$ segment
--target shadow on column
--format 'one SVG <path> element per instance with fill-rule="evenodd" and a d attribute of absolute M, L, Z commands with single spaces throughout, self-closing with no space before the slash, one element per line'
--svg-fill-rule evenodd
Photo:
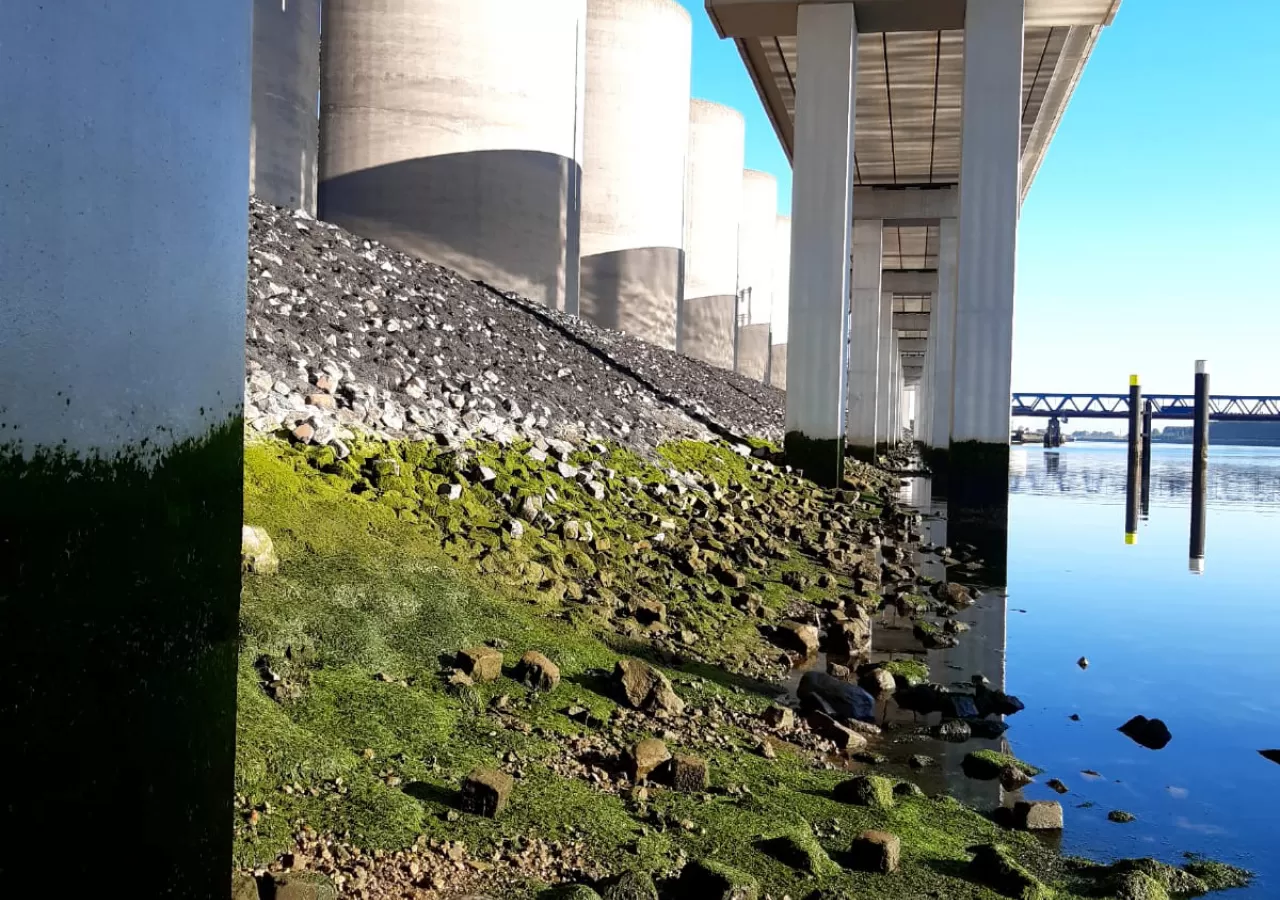
<path fill-rule="evenodd" d="M 987 583 L 1005 585 L 1007 578 L 1007 557 L 1009 514 L 1009 445 L 978 442 L 960 442 L 951 445 L 949 453 L 932 455 L 931 464 L 935 464 L 933 494 L 935 500 L 945 500 L 948 524 L 948 543 L 954 547 L 965 545 L 972 547 L 983 568 L 981 576 Z"/>

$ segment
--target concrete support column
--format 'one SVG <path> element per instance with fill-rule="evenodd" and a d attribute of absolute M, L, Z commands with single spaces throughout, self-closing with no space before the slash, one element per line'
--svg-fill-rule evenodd
<path fill-rule="evenodd" d="M 913 438 L 920 445 L 927 447 L 931 430 L 932 406 L 932 384 L 934 361 L 936 353 L 936 289 L 931 298 L 931 310 L 926 341 L 926 349 L 920 382 L 917 386 L 915 405 L 915 426 Z"/>
<path fill-rule="evenodd" d="M 1024 0 L 970 0 L 966 9 L 965 48 L 958 244 L 954 406 L 948 495 L 955 516 L 973 519 L 975 528 L 992 531 L 1003 545 L 1007 526 L 1011 368 L 1017 232 L 1020 197 L 1020 159 L 1024 13 Z"/>
<path fill-rule="evenodd" d="M 876 385 L 878 376 L 881 279 L 883 248 L 883 220 L 859 220 L 854 223 L 852 237 L 852 290 L 851 294 L 847 399 L 846 440 L 856 458 L 869 461 L 874 459 L 876 440 Z"/>
<path fill-rule="evenodd" d="M 59 3 L 7 0 L 0 5 L 0 161 L 0 633 L 0 760 L 10 777 L 0 809 L 0 831 L 7 835 L 0 876 L 15 896 L 93 892 L 126 860 L 144 860 L 148 870 L 126 893 L 210 900 L 229 896 L 231 852 L 242 479 L 242 402 L 250 132 L 251 0 Z M 67 852 L 68 827 L 87 837 Z"/>
<path fill-rule="evenodd" d="M 840 485 L 843 477 L 845 370 L 844 364 L 849 292 L 857 36 L 853 3 L 799 6 L 796 44 L 806 63 L 797 71 L 793 179 L 789 344 L 787 366 L 786 451 L 788 461 L 821 485 Z"/>
<path fill-rule="evenodd" d="M 891 338 L 890 381 L 890 425 L 888 439 L 890 447 L 896 446 L 900 439 L 901 429 L 901 359 L 899 343 L 896 329 L 894 329 Z"/>
<path fill-rule="evenodd" d="M 892 360 L 894 352 L 893 341 L 893 294 L 886 291 L 881 293 L 879 307 L 879 342 L 876 401 L 877 412 L 876 419 L 877 451 L 883 451 L 888 445 L 892 427 L 890 415 L 891 404 Z"/>
<path fill-rule="evenodd" d="M 940 221 L 937 289 L 931 303 L 930 338 L 933 348 L 930 394 L 932 409 L 929 433 L 924 438 L 926 445 L 926 460 L 935 474 L 934 488 L 941 487 L 946 474 L 953 415 L 956 295 L 956 266 L 958 247 L 957 219 L 945 218 Z"/>

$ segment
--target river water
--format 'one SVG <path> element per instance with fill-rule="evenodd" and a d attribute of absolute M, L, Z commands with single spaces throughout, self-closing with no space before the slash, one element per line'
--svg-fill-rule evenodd
<path fill-rule="evenodd" d="M 1206 558 L 1202 575 L 1189 571 L 1190 447 L 1154 445 L 1149 509 L 1134 545 L 1124 542 L 1126 447 L 1121 443 L 1073 443 L 1056 450 L 1014 447 L 1011 460 L 1007 590 L 994 585 L 963 618 L 973 627 L 958 649 L 928 654 L 935 680 L 961 682 L 977 671 L 1025 701 L 1027 709 L 1010 718 L 1003 746 L 1046 771 L 1021 797 L 1059 800 L 1064 808 L 1063 851 L 1096 859 L 1151 855 L 1175 863 L 1190 851 L 1256 870 L 1260 878 L 1236 897 L 1280 897 L 1280 766 L 1257 753 L 1280 743 L 1280 448 L 1211 447 Z M 969 782 L 957 771 L 960 757 L 975 746 L 1001 747 L 999 740 L 938 749 L 945 786 L 963 799 L 989 806 L 1012 799 L 996 785 Z M 1115 729 L 1137 713 L 1165 721 L 1174 738 L 1163 750 L 1146 750 Z M 915 480 L 903 493 L 925 512 L 930 539 L 943 544 L 946 524 L 927 501 L 928 484 Z M 1107 821 L 1110 810 L 1131 812 L 1137 819 L 1125 825 Z M 1071 790 L 1060 797 L 1043 783 L 1059 777 Z"/>

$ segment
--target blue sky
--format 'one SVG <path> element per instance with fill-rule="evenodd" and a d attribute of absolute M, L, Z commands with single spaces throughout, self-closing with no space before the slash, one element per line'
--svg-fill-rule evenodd
<path fill-rule="evenodd" d="M 1137 372 L 1148 392 L 1190 392 L 1195 358 L 1208 359 L 1214 393 L 1280 393 L 1280 68 L 1274 37 L 1280 29 L 1280 5 L 1266 0 L 1226 0 L 1209 8 L 1200 0 L 1124 0 L 1114 23 L 1100 39 L 1022 210 L 1013 374 L 1015 390 L 1126 392 L 1129 372 Z M 778 176 L 781 212 L 789 207 L 790 169 L 732 41 L 719 41 L 700 0 L 681 0 L 694 16 L 693 94 L 743 111 L 747 132 L 746 165 Z"/>

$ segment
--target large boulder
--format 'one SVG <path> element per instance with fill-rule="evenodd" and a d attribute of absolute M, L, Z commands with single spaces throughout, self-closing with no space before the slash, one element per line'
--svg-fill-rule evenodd
<path fill-rule="evenodd" d="M 279 560 L 268 532 L 263 527 L 244 525 L 242 529 L 242 572 L 260 575 L 274 575 L 279 570 Z"/>
<path fill-rule="evenodd" d="M 1159 719 L 1149 719 L 1141 715 L 1137 715 L 1121 726 L 1118 730 L 1140 745 L 1149 749 L 1158 750 L 1162 749 L 1172 740 L 1172 735 L 1163 721 Z"/>
<path fill-rule="evenodd" d="M 861 687 L 847 683 L 823 672 L 809 671 L 802 677 L 797 692 L 803 707 L 807 709 L 816 709 L 839 719 L 875 722 L 876 699 Z"/>
<path fill-rule="evenodd" d="M 613 681 L 621 699 L 633 708 L 652 713 L 662 712 L 679 715 L 684 709 L 684 702 L 676 693 L 669 679 L 662 673 L 648 664 L 636 659 L 621 659 L 615 666 Z"/>

